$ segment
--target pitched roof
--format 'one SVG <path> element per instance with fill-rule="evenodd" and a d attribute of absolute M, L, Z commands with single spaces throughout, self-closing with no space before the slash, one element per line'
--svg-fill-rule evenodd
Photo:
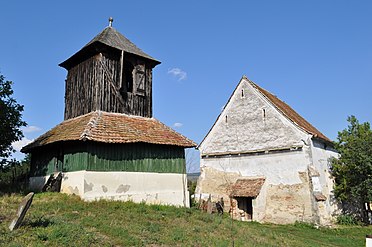
<path fill-rule="evenodd" d="M 256 84 L 248 79 L 247 79 L 251 85 L 255 88 L 267 99 L 283 114 L 291 121 L 298 126 L 310 134 L 311 134 L 316 138 L 322 139 L 323 140 L 327 142 L 331 142 L 332 141 L 323 134 L 307 121 L 288 105 L 277 97 L 266 90 L 260 87 Z"/>
<path fill-rule="evenodd" d="M 265 181 L 265 178 L 249 178 L 245 179 L 238 179 L 233 186 L 231 195 L 235 197 L 257 197 Z"/>
<path fill-rule="evenodd" d="M 90 46 L 98 42 L 99 42 L 108 46 L 119 50 L 146 58 L 153 61 L 157 64 L 161 63 L 154 58 L 144 52 L 128 39 L 120 33 L 113 27 L 106 27 L 103 31 L 96 36 L 89 42 L 80 50 L 72 56 L 65 61 L 60 64 L 60 66 L 64 67 L 77 57 L 84 53 Z"/>
<path fill-rule="evenodd" d="M 69 141 L 83 141 L 87 140 L 106 143 L 145 143 L 169 145 L 184 147 L 196 147 L 195 143 L 182 135 L 173 130 L 154 118 L 148 118 L 116 113 L 111 113 L 99 111 L 95 111 L 78 117 L 66 120 L 36 139 L 36 140 L 21 149 L 22 152 L 27 152 L 34 148 L 58 142 Z"/>
<path fill-rule="evenodd" d="M 332 141 L 323 134 L 308 122 L 287 104 L 266 90 L 260 87 L 256 84 L 250 80 L 244 75 L 243 76 L 231 95 L 220 114 L 202 141 L 197 147 L 198 149 L 206 139 L 216 124 L 222 113 L 226 107 L 229 103 L 239 86 L 242 82 L 244 80 L 248 81 L 253 87 L 257 89 L 259 93 L 265 97 L 271 104 L 292 122 L 307 133 L 312 134 L 316 138 L 320 139 L 332 145 Z"/>

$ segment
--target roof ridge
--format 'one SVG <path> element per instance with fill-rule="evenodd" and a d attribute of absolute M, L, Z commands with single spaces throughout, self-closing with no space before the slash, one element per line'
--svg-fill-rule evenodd
<path fill-rule="evenodd" d="M 69 70 L 71 65 L 87 54 L 91 54 L 93 52 L 91 48 L 97 43 L 97 42 L 109 47 L 144 58 L 153 62 L 154 66 L 161 63 L 161 62 L 156 59 L 145 52 L 130 40 L 118 31 L 113 27 L 106 27 L 92 39 L 87 43 L 79 50 L 67 59 L 58 65 Z"/>
<path fill-rule="evenodd" d="M 94 114 L 93 115 L 89 120 L 87 124 L 80 137 L 80 141 L 81 140 L 85 141 L 90 139 L 92 130 L 95 128 L 96 128 L 98 122 L 102 114 L 102 112 L 100 111 L 96 111 L 92 113 Z"/>
<path fill-rule="evenodd" d="M 266 99 L 282 114 L 289 120 L 299 128 L 317 138 L 319 138 L 323 140 L 328 142 L 332 142 L 331 140 L 322 133 L 309 122 L 290 106 L 278 97 L 267 90 L 259 86 L 248 78 L 244 78 Z M 270 97 L 274 97 L 274 99 L 280 102 L 284 106 L 281 106 L 274 102 Z M 290 116 L 291 112 L 294 116 Z M 289 109 L 284 109 L 287 108 Z M 295 120 L 297 119 L 298 121 Z"/>
<path fill-rule="evenodd" d="M 109 115 L 125 115 L 127 117 L 132 118 L 136 118 L 148 120 L 150 119 L 151 120 L 155 118 L 151 117 L 146 117 L 137 115 L 127 114 L 128 113 L 113 112 L 101 111 L 102 114 Z"/>

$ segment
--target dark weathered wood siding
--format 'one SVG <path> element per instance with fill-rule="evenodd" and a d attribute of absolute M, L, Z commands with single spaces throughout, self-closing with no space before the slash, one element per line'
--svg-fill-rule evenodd
<path fill-rule="evenodd" d="M 186 168 L 184 150 L 182 147 L 162 145 L 144 144 L 108 144 L 89 142 L 79 142 L 75 143 L 67 143 L 64 145 L 45 146 L 39 149 L 35 149 L 32 153 L 31 176 L 42 176 L 50 174 L 56 171 L 70 172 L 83 170 L 94 171 L 118 171 L 141 172 L 172 173 L 186 173 Z"/>
<path fill-rule="evenodd" d="M 115 53 L 111 51 L 108 53 L 100 53 L 81 62 L 69 69 L 67 76 L 65 87 L 65 120 L 86 114 L 92 111 L 99 110 L 110 112 L 124 113 L 146 117 L 152 117 L 152 68 L 148 65 L 145 66 L 145 94 L 138 94 L 135 92 L 121 92 L 122 85 L 121 76 L 122 70 L 121 55 L 120 51 Z"/>

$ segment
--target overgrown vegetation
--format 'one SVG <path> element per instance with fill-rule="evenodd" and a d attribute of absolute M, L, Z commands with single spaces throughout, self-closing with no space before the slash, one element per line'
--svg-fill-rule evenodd
<path fill-rule="evenodd" d="M 227 216 L 210 215 L 194 209 L 179 208 L 166 206 L 138 204 L 127 202 L 100 201 L 88 203 L 81 201 L 78 197 L 57 193 L 43 193 L 35 195 L 33 203 L 26 216 L 23 225 L 18 229 L 12 232 L 8 231 L 8 226 L 15 214 L 19 203 L 22 199 L 22 195 L 5 195 L 0 198 L 0 246 L 232 246 L 232 236 L 234 236 L 234 246 L 364 246 L 365 234 L 370 234 L 372 227 L 344 226 L 334 229 L 322 228 L 316 229 L 309 224 L 299 223 L 285 226 L 234 221 L 231 225 L 231 219 Z"/>
<path fill-rule="evenodd" d="M 340 214 L 337 218 L 337 224 L 342 225 L 362 225 L 362 222 L 358 221 L 353 215 L 345 214 L 341 215 Z"/>
<path fill-rule="evenodd" d="M 354 116 L 350 116 L 348 119 L 349 124 L 347 128 L 339 132 L 335 147 L 340 153 L 340 159 L 332 159 L 332 173 L 335 178 L 335 195 L 344 205 L 345 213 L 355 215 L 367 223 L 368 221 L 368 216 L 365 209 L 365 203 L 368 203 L 372 201 L 372 131 L 368 122 L 360 123 Z"/>
<path fill-rule="evenodd" d="M 13 160 L 9 161 L 7 166 L 0 166 L 0 195 L 6 193 L 23 192 L 27 191 L 30 167 L 30 155 L 28 154 L 25 159 L 20 162 Z"/>

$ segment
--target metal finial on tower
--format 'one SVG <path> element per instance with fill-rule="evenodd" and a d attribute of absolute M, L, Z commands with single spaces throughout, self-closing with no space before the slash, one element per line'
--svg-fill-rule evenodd
<path fill-rule="evenodd" d="M 111 16 L 109 19 L 109 27 L 112 27 L 113 19 Z"/>

